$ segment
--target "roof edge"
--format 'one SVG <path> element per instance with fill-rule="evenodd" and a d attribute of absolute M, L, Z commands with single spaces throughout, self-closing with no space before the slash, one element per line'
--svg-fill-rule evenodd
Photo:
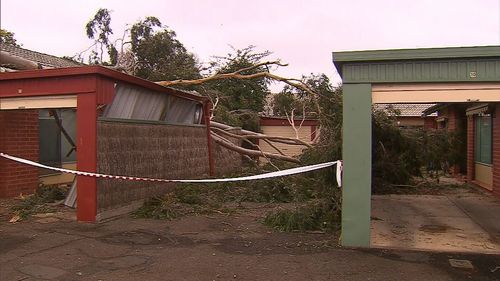
<path fill-rule="evenodd" d="M 0 76 L 0 81 L 9 80 L 19 80 L 26 79 L 47 78 L 87 75 L 99 75 L 108 78 L 128 83 L 150 89 L 151 90 L 162 92 L 168 92 L 174 95 L 198 101 L 203 101 L 208 100 L 208 98 L 190 93 L 182 90 L 162 86 L 151 81 L 127 74 L 101 66 L 96 65 L 92 66 L 83 66 L 62 68 L 46 69 L 26 70 L 13 72 L 3 73 Z"/>
<path fill-rule="evenodd" d="M 436 59 L 467 58 L 492 57 L 500 57 L 500 45 L 491 45 L 489 46 L 452 47 L 434 48 L 399 49 L 372 50 L 352 51 L 332 52 L 333 62 L 352 62 L 375 61 L 409 60 Z"/>

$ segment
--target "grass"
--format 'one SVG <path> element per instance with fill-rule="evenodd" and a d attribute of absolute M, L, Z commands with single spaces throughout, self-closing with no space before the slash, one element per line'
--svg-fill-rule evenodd
<path fill-rule="evenodd" d="M 62 200 L 66 197 L 67 189 L 56 185 L 40 185 L 36 192 L 33 194 L 25 197 L 17 204 L 12 207 L 12 211 L 22 220 L 29 218 L 31 215 L 41 213 L 47 213 L 55 211 L 54 206 L 51 206 L 50 203 L 54 203 L 58 201 Z"/>

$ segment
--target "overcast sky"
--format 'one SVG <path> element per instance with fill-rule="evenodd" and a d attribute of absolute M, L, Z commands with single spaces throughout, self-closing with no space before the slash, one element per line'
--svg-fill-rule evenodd
<path fill-rule="evenodd" d="M 229 44 L 239 49 L 253 44 L 260 50 L 268 50 L 273 52 L 272 58 L 278 58 L 290 65 L 284 69 L 278 70 L 277 74 L 299 77 L 303 74 L 324 73 L 338 81 L 332 62 L 332 51 L 403 48 L 493 45 L 500 45 L 500 0 L 364 0 L 301 0 L 276 1 L 266 0 L 239 1 L 235 0 L 130 1 L 69 0 L 65 1 L 47 0 L 1 0 L 1 27 L 13 32 L 24 48 L 59 56 L 72 56 L 93 43 L 85 37 L 84 26 L 100 7 L 112 10 L 112 27 L 116 37 L 121 36 L 125 26 L 147 16 L 155 16 L 176 32 L 180 41 L 202 61 L 207 61 L 212 55 L 225 55 L 231 50 Z"/>

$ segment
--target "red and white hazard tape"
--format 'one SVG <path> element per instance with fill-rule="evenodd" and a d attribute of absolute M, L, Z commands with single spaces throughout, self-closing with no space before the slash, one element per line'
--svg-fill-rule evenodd
<path fill-rule="evenodd" d="M 338 186 L 340 187 L 341 183 L 342 161 L 327 162 L 318 164 L 294 168 L 257 175 L 232 178 L 204 179 L 165 179 L 147 178 L 127 176 L 111 175 L 65 169 L 44 165 L 36 162 L 2 153 L 0 153 L 0 156 L 7 159 L 21 163 L 37 167 L 61 172 L 84 176 L 102 178 L 118 179 L 125 180 L 138 181 L 161 182 L 199 183 L 212 183 L 223 182 L 244 181 L 264 179 L 276 177 L 292 175 L 322 169 L 336 165 L 336 178 Z"/>

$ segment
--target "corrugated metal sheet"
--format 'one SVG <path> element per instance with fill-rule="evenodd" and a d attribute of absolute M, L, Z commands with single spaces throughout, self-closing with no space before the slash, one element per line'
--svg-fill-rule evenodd
<path fill-rule="evenodd" d="M 500 59 L 465 59 L 461 60 L 429 61 L 415 61 L 371 62 L 349 63 L 343 64 L 343 83 L 386 83 L 390 82 L 394 83 L 399 82 L 437 82 L 482 81 L 500 81 Z"/>
<path fill-rule="evenodd" d="M 198 102 L 148 90 L 143 88 L 136 87 L 124 84 L 117 84 L 115 97 L 111 105 L 109 105 L 106 109 L 102 117 L 111 118 L 130 119 L 156 121 L 164 121 L 173 123 L 194 124 L 199 124 L 201 121 L 202 105 Z"/>

